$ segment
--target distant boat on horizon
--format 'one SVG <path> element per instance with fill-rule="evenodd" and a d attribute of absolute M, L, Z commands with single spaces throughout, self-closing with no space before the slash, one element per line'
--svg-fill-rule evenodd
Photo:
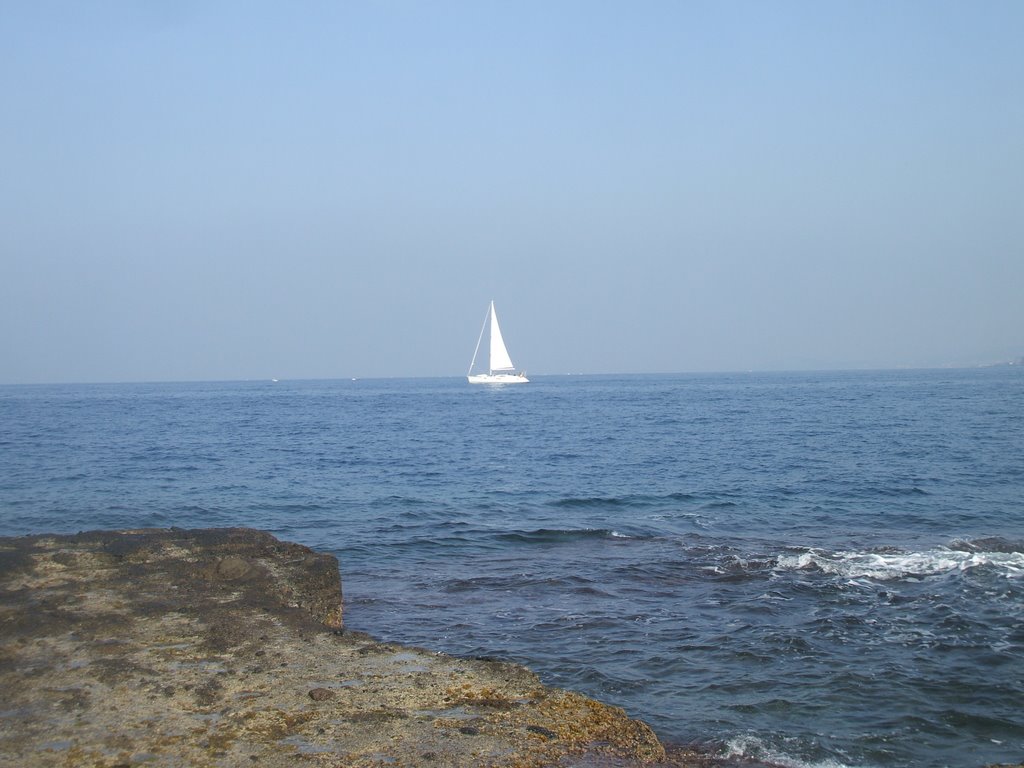
<path fill-rule="evenodd" d="M 467 376 L 468 382 L 472 384 L 498 384 L 529 383 L 524 372 L 516 372 L 515 367 L 510 357 L 499 327 L 494 304 L 492 299 L 483 323 Z M 490 328 L 488 369 L 486 373 L 472 374 L 483 337 L 489 323 Z"/>

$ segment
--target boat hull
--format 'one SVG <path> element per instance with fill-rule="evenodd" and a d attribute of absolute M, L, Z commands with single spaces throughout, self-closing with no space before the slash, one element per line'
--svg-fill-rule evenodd
<path fill-rule="evenodd" d="M 467 376 L 468 382 L 472 384 L 508 384 L 529 383 L 528 378 L 522 374 L 478 374 Z"/>

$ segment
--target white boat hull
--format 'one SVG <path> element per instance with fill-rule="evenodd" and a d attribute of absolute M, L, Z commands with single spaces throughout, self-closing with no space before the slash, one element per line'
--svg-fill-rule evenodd
<path fill-rule="evenodd" d="M 529 383 L 528 378 L 522 374 L 478 374 L 467 376 L 468 382 L 472 384 L 506 384 Z"/>

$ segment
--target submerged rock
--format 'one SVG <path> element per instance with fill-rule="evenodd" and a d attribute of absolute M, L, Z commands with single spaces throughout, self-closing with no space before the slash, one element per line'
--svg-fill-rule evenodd
<path fill-rule="evenodd" d="M 0 765 L 5 766 L 389 766 L 596 766 L 707 765 L 707 759 L 676 749 L 669 756 L 647 724 L 628 718 L 623 711 L 577 694 L 543 686 L 532 672 L 514 664 L 462 659 L 376 641 L 367 635 L 342 631 L 342 594 L 337 559 L 250 529 L 177 530 L 169 529 L 0 538 Z"/>

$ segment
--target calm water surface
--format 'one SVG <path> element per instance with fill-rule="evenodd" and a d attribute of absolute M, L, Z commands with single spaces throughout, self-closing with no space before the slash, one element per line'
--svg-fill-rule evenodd
<path fill-rule="evenodd" d="M 0 535 L 129 527 L 254 526 L 338 555 L 345 585 L 347 627 L 456 654 L 500 656 L 527 663 L 549 683 L 584 691 L 650 722 L 664 738 L 794 766 L 972 766 L 1024 758 L 1024 369 L 726 375 L 534 377 L 528 387 L 471 387 L 461 379 L 0 387 Z"/>

